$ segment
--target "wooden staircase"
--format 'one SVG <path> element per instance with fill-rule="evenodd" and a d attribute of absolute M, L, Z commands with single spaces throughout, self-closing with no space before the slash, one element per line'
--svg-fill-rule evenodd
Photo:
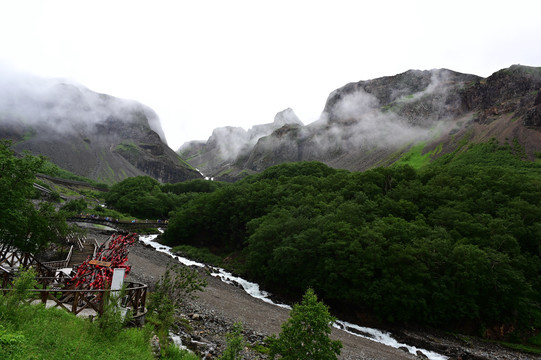
<path fill-rule="evenodd" d="M 93 242 L 87 241 L 89 242 L 84 242 L 80 244 L 82 244 L 82 248 L 77 248 L 77 249 L 73 251 L 71 258 L 68 264 L 69 269 L 74 267 L 74 266 L 82 264 L 85 261 L 90 257 L 91 258 L 93 257 L 95 246 Z"/>

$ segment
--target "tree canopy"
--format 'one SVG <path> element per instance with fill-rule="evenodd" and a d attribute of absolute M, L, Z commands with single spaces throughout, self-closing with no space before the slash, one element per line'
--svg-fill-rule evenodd
<path fill-rule="evenodd" d="M 312 289 L 308 289 L 303 298 L 301 304 L 295 304 L 292 309 L 288 320 L 282 324 L 282 330 L 278 337 L 273 336 L 269 339 L 270 347 L 270 358 L 274 359 L 280 354 L 280 359 L 289 360 L 332 360 L 337 358 L 341 351 L 342 345 L 340 341 L 330 339 L 331 325 L 336 319 L 330 315 L 328 309 L 323 303 L 318 301 L 317 297 Z"/>
<path fill-rule="evenodd" d="M 523 161 L 508 147 L 490 142 L 474 146 L 468 150 L 447 155 L 418 171 L 406 165 L 374 169 L 360 173 L 333 169 L 321 163 L 309 162 L 279 165 L 209 193 L 200 193 L 181 205 L 170 219 L 164 240 L 168 245 L 187 244 L 244 253 L 244 275 L 260 282 L 268 289 L 286 296 L 298 296 L 309 286 L 333 307 L 362 309 L 390 322 L 412 322 L 451 327 L 466 323 L 488 326 L 504 323 L 541 327 L 541 164 Z"/>
<path fill-rule="evenodd" d="M 199 179 L 173 184 L 161 184 L 156 180 L 148 176 L 130 177 L 113 185 L 108 193 L 106 193 L 105 198 L 107 205 L 121 212 L 126 213 L 141 218 L 164 219 L 169 217 L 169 213 L 173 211 L 195 196 L 193 194 L 206 193 L 211 192 L 223 185 L 219 182 L 212 182 Z"/>
<path fill-rule="evenodd" d="M 65 213 L 56 211 L 53 205 L 47 202 L 40 202 L 35 205 L 32 201 L 36 194 L 33 184 L 35 180 L 35 174 L 41 167 L 46 159 L 42 157 L 37 157 L 26 154 L 18 158 L 11 149 L 9 142 L 0 140 L 0 242 L 6 245 L 13 246 L 24 252 L 35 252 L 52 242 L 64 237 L 69 230 L 65 220 Z"/>

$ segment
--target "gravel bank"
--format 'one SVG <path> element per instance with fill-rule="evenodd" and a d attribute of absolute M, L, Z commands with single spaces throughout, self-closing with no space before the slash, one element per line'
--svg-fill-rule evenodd
<path fill-rule="evenodd" d="M 236 286 L 227 284 L 212 276 L 204 269 L 200 269 L 201 274 L 207 278 L 208 286 L 199 294 L 197 299 L 186 302 L 181 310 L 184 324 L 189 324 L 190 331 L 183 331 L 179 334 L 184 344 L 205 358 L 211 359 L 219 355 L 225 347 L 225 334 L 229 332 L 235 322 L 242 322 L 244 330 L 244 337 L 250 346 L 245 350 L 244 359 L 266 359 L 263 355 L 249 348 L 262 343 L 265 337 L 279 333 L 281 324 L 288 319 L 289 311 L 254 298 L 245 293 L 243 289 Z M 498 345 L 488 343 L 469 337 L 467 342 L 461 339 L 434 332 L 410 331 L 403 331 L 392 334 L 400 341 L 421 348 L 432 350 L 445 355 L 452 359 L 471 360 L 528 360 L 541 359 L 539 357 L 503 348 Z M 421 359 L 427 358 L 422 354 L 412 355 L 405 349 L 398 349 L 375 342 L 371 340 L 352 335 L 342 330 L 334 329 L 330 337 L 340 340 L 343 346 L 339 359 L 348 360 L 384 360 Z M 130 249 L 128 264 L 133 266 L 127 280 L 138 281 L 149 284 L 151 288 L 165 271 L 167 264 L 177 262 L 169 256 L 159 252 L 139 242 Z M 101 235 L 101 242 L 107 236 Z M 179 326 L 180 330 L 186 326 Z"/>

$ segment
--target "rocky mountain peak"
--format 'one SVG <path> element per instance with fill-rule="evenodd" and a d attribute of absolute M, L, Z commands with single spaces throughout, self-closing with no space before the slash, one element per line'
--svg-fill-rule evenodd
<path fill-rule="evenodd" d="M 163 182 L 176 182 L 201 176 L 181 160 L 178 155 L 167 146 L 158 116 L 151 109 L 135 101 L 119 99 L 108 95 L 96 93 L 80 85 L 52 79 L 14 76 L 0 79 L 0 137 L 15 141 L 13 148 L 17 151 L 28 150 L 32 153 L 45 155 L 55 164 L 76 174 L 107 183 L 112 183 L 130 176 L 146 175 L 151 176 Z"/>
<path fill-rule="evenodd" d="M 291 109 L 287 109 L 277 114 L 271 132 L 246 146 L 237 157 L 205 169 L 207 173 L 219 179 L 235 179 L 240 174 L 260 171 L 270 166 L 284 162 L 310 160 L 322 161 L 331 166 L 358 171 L 371 167 L 391 164 L 415 144 L 425 144 L 426 151 L 432 151 L 437 156 L 456 149 L 460 140 L 477 142 L 495 138 L 501 142 L 514 141 L 524 146 L 526 156 L 531 157 L 541 150 L 541 75 L 541 68 L 515 65 L 497 72 L 485 79 L 475 75 L 461 73 L 446 69 L 410 70 L 396 75 L 350 83 L 330 93 L 319 120 L 306 126 L 298 122 Z M 211 156 L 208 145 L 203 144 L 201 152 L 208 156 L 203 163 L 203 157 L 195 157 L 190 160 L 195 165 L 203 167 Z M 264 128 L 268 125 L 254 127 L 250 130 Z"/>
<path fill-rule="evenodd" d="M 445 69 L 435 69 L 431 70 L 409 70 L 401 74 L 348 84 L 334 91 L 329 95 L 323 111 L 331 122 L 346 120 L 351 112 L 357 115 L 369 110 L 378 109 L 388 110 L 394 107 L 401 109 L 404 105 L 411 108 L 411 104 L 421 100 L 432 107 L 437 107 L 450 102 L 456 102 L 456 99 L 448 99 L 456 94 L 456 90 L 464 87 L 466 83 L 479 79 L 477 76 L 460 73 Z M 428 104 L 435 101 L 439 104 Z"/>
<path fill-rule="evenodd" d="M 301 121 L 295 113 L 291 108 L 288 108 L 284 110 L 280 112 L 279 112 L 275 115 L 273 124 L 275 128 L 278 128 L 288 124 L 303 125 Z"/>

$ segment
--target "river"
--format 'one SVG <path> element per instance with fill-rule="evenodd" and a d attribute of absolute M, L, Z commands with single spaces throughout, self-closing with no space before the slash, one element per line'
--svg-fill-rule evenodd
<path fill-rule="evenodd" d="M 209 267 L 211 271 L 211 275 L 220 279 L 224 282 L 230 284 L 234 284 L 242 287 L 246 293 L 253 297 L 282 308 L 291 309 L 290 305 L 278 303 L 271 300 L 271 294 L 261 289 L 259 285 L 234 275 L 226 270 L 217 267 L 213 267 L 182 257 L 175 255 L 171 252 L 171 247 L 160 244 L 155 241 L 157 235 L 147 235 L 145 236 L 140 236 L 140 240 L 146 244 L 152 246 L 155 250 L 167 254 L 186 266 L 205 267 Z M 362 337 L 396 348 L 406 348 L 411 354 L 416 355 L 419 350 L 431 360 L 447 360 L 448 357 L 429 350 L 419 348 L 398 342 L 390 333 L 376 329 L 361 326 L 340 320 L 338 320 L 332 325 L 335 327 L 356 336 Z"/>

